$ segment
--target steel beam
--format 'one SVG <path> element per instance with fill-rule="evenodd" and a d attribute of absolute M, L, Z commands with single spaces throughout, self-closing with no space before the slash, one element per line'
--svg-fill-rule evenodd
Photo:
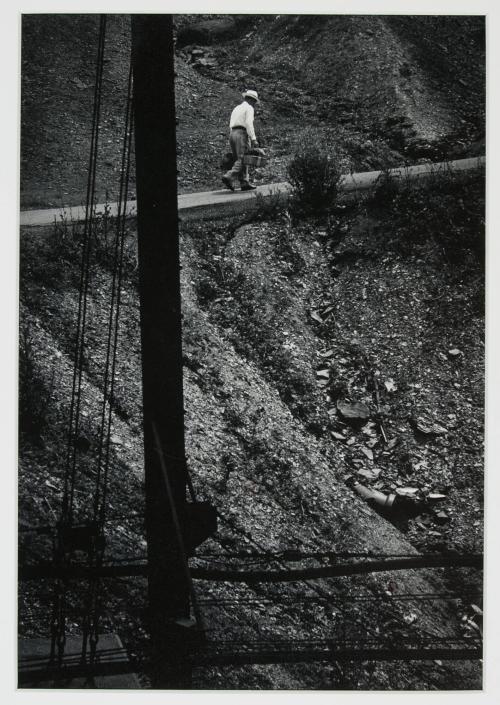
<path fill-rule="evenodd" d="M 223 653 L 217 653 L 217 644 L 213 649 L 193 656 L 192 663 L 197 666 L 241 666 L 253 664 L 273 664 L 327 662 L 394 661 L 451 660 L 479 660 L 483 658 L 482 650 L 473 648 L 357 648 L 305 649 L 301 650 L 292 648 L 279 650 L 268 649 L 240 651 L 236 649 Z"/>
<path fill-rule="evenodd" d="M 176 666 L 186 650 L 184 630 L 177 627 L 176 620 L 189 615 L 189 590 L 177 541 L 173 515 L 153 434 L 153 425 L 157 428 L 166 461 L 172 496 L 177 515 L 182 523 L 186 502 L 186 482 L 181 334 L 180 266 L 178 228 L 173 27 L 171 14 L 132 15 L 132 49 L 137 197 L 139 279 L 140 299 L 143 384 L 143 409 L 146 503 L 146 528 L 148 548 L 148 585 L 152 650 L 158 664 L 154 687 L 190 687 L 190 668 Z"/>
<path fill-rule="evenodd" d="M 398 570 L 413 570 L 437 568 L 468 568 L 483 569 L 483 555 L 450 556 L 444 555 L 417 556 L 408 558 L 359 561 L 316 568 L 273 570 L 237 570 L 205 568 L 190 568 L 191 579 L 221 582 L 269 583 L 290 582 L 301 580 L 322 579 L 380 572 L 390 572 Z M 84 565 L 72 565 L 62 569 L 49 562 L 19 567 L 19 580 L 48 579 L 60 578 L 75 579 L 94 577 L 110 578 L 117 577 L 148 576 L 148 565 L 143 562 L 126 564 L 104 565 L 97 568 L 90 568 Z"/>

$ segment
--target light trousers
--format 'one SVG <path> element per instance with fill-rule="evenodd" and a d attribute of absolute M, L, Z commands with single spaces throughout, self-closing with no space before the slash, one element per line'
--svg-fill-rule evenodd
<path fill-rule="evenodd" d="M 232 180 L 238 179 L 241 183 L 248 182 L 249 176 L 248 167 L 242 163 L 242 158 L 250 147 L 250 140 L 245 130 L 237 129 L 231 130 L 229 140 L 231 149 L 235 162 L 231 170 L 229 170 L 224 176 Z"/>

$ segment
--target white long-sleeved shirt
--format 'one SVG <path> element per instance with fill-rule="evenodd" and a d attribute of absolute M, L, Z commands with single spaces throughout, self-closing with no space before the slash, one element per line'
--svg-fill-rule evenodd
<path fill-rule="evenodd" d="M 247 133 L 251 140 L 256 140 L 254 125 L 254 109 L 245 99 L 242 103 L 235 107 L 231 114 L 230 121 L 230 129 L 238 126 L 246 128 Z"/>

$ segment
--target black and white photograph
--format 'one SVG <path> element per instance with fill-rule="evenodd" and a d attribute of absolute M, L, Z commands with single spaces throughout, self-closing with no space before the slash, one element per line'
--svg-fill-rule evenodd
<path fill-rule="evenodd" d="M 483 629 L 490 602 L 483 603 L 485 450 L 486 158 L 488 16 L 478 8 L 462 14 L 407 11 L 358 14 L 333 10 L 278 14 L 252 11 L 169 14 L 166 2 L 163 12 L 52 11 L 20 12 L 17 272 L 16 551 L 16 674 L 18 690 L 240 691 L 449 691 L 480 694 L 484 690 Z"/>

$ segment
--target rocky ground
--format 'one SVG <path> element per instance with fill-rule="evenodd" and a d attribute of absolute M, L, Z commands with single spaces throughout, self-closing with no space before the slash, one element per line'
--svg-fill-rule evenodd
<path fill-rule="evenodd" d="M 214 564 L 214 555 L 228 555 L 223 565 L 252 565 L 251 552 L 322 551 L 400 554 L 435 551 L 481 552 L 482 545 L 482 330 L 480 253 L 473 249 L 459 266 L 447 261 L 454 253 L 425 236 L 420 246 L 406 240 L 390 209 L 376 201 L 344 210 L 330 224 L 292 225 L 285 214 L 266 222 L 249 215 L 245 225 L 229 220 L 186 222 L 182 228 L 185 380 L 187 451 L 195 489 L 201 498 L 211 500 L 225 519 L 194 565 Z M 319 638 L 325 635 L 360 639 L 369 634 L 398 634 L 402 642 L 422 634 L 474 637 L 478 632 L 475 609 L 480 609 L 480 581 L 473 570 L 409 572 L 277 588 L 255 589 L 199 584 L 211 638 Z M 25 397 L 33 404 L 35 382 L 42 386 L 40 415 L 26 414 L 31 426 L 23 428 L 20 483 L 21 517 L 28 525 L 51 523 L 61 498 L 64 437 L 71 377 L 71 320 L 76 314 L 77 294 L 73 232 L 27 230 L 23 235 L 23 325 L 26 337 L 22 360 L 30 360 Z M 124 294 L 112 453 L 108 540 L 110 558 L 144 554 L 144 541 L 137 498 L 141 497 L 140 360 L 134 255 L 130 252 Z M 456 677 L 455 670 L 433 664 L 414 667 L 254 667 L 195 671 L 195 687 L 365 687 L 410 688 L 449 687 Z M 92 495 L 109 275 L 101 263 L 93 280 L 89 337 L 93 344 L 85 375 L 82 439 L 76 507 L 84 515 Z M 114 583 L 107 587 L 104 627 L 121 633 L 132 655 L 141 656 L 147 643 L 144 586 L 137 582 L 128 598 Z M 40 595 L 39 586 L 21 593 L 21 629 L 26 635 L 44 632 L 50 593 Z M 410 505 L 383 518 L 357 496 L 354 482 L 402 497 Z M 23 561 L 51 555 L 47 541 L 28 532 L 23 537 Z M 480 178 L 475 187 L 467 183 L 448 195 L 448 204 L 481 190 Z M 473 231 L 481 221 L 481 209 L 472 209 Z M 472 670 L 461 682 L 469 688 L 477 682 Z M 80 624 L 76 605 L 71 628 L 78 632 Z M 316 561 L 300 561 L 296 566 L 315 565 Z M 261 611 L 274 616 L 263 623 Z"/>
<path fill-rule="evenodd" d="M 239 100 L 242 89 L 255 86 L 263 99 L 256 116 L 256 131 L 270 158 L 268 164 L 255 175 L 258 182 L 284 181 L 289 158 L 306 137 L 326 136 L 348 157 L 355 171 L 385 168 L 422 159 L 436 160 L 484 154 L 484 36 L 480 17 L 297 17 L 265 15 L 232 19 L 211 19 L 203 32 L 185 33 L 197 18 L 177 16 L 176 101 L 178 128 L 179 191 L 219 189 L 221 156 L 227 151 L 227 126 L 231 109 Z M 80 204 L 85 194 L 89 151 L 98 21 L 94 15 L 26 15 L 23 21 L 21 171 L 21 207 L 36 207 Z M 128 16 L 112 15 L 108 17 L 100 129 L 100 154 L 97 181 L 98 198 L 117 200 L 123 125 L 130 55 L 130 29 Z M 220 22 L 227 24 L 219 34 Z"/>
<path fill-rule="evenodd" d="M 484 176 L 479 173 L 464 180 L 435 181 L 426 189 L 408 187 L 397 193 L 386 183 L 362 202 L 338 203 L 326 220 L 294 221 L 284 202 L 261 203 L 251 212 L 181 222 L 184 376 L 188 465 L 198 497 L 211 500 L 224 518 L 216 535 L 204 545 L 193 565 L 204 566 L 223 559 L 224 566 L 279 567 L 285 563 L 284 551 L 388 554 L 412 555 L 430 551 L 481 552 L 484 361 Z M 440 154 L 404 152 L 408 147 L 474 151 L 480 120 L 464 101 L 461 109 L 425 63 L 425 40 L 447 57 L 450 72 L 462 59 L 450 49 L 460 30 L 469 53 L 480 52 L 480 37 L 472 34 L 473 19 L 431 24 L 418 34 L 402 19 L 336 18 L 320 29 L 311 22 L 267 17 L 229 23 L 213 41 L 213 17 L 201 34 L 183 34 L 193 23 L 191 18 L 178 18 L 178 91 L 180 188 L 194 191 L 218 180 L 216 157 L 224 149 L 226 116 L 219 108 L 237 99 L 239 89 L 254 79 L 265 96 L 260 121 L 274 157 L 260 178 L 284 179 L 286 162 L 307 116 L 314 132 L 326 127 L 307 105 L 319 105 L 319 86 L 313 87 L 310 76 L 325 62 L 324 75 L 338 76 L 335 91 L 362 96 L 367 84 L 354 88 L 367 69 L 361 62 L 352 75 L 340 70 L 361 40 L 373 47 L 371 84 L 393 67 L 386 94 L 371 96 L 377 106 L 343 105 L 332 129 L 354 166 L 372 168 Z M 196 584 L 211 640 L 388 639 L 393 646 L 433 637 L 475 640 L 481 632 L 481 577 L 476 570 L 398 572 L 273 586 Z M 21 234 L 20 480 L 21 562 L 51 556 L 50 537 L 29 527 L 53 525 L 61 502 L 75 322 L 78 300 L 80 227 L 66 220 L 50 228 L 26 228 Z M 48 205 L 80 199 L 86 169 L 75 167 L 87 148 L 79 124 L 90 89 L 90 43 L 96 18 L 80 19 L 79 36 L 89 54 L 60 49 L 75 39 L 74 18 L 47 16 L 51 44 L 41 41 L 43 26 L 30 18 L 23 61 L 23 205 Z M 134 221 L 130 221 L 126 250 L 107 519 L 107 555 L 115 559 L 144 555 L 140 357 Z M 452 689 L 481 687 L 479 664 L 430 662 L 398 663 L 308 664 L 195 669 L 194 688 Z M 84 398 L 75 507 L 83 519 L 93 495 L 110 286 L 112 219 L 101 220 L 93 259 L 88 322 L 89 349 L 83 377 Z M 147 687 L 149 675 L 139 664 L 148 647 L 145 583 L 141 579 L 103 581 L 103 629 L 119 632 Z M 111 26 L 109 101 L 102 134 L 109 159 L 100 175 L 101 184 L 113 183 L 121 96 L 111 87 L 125 76 L 123 57 L 127 54 L 127 19 L 114 17 Z M 20 596 L 20 633 L 24 636 L 48 634 L 51 598 L 50 585 L 22 584 Z M 396 510 L 383 516 L 359 495 L 359 485 L 397 497 Z M 250 72 L 235 79 L 234 31 L 247 38 Z M 463 75 L 471 102 L 481 105 L 481 63 L 473 61 Z M 339 31 L 339 51 L 309 56 L 312 32 L 320 49 L 328 32 Z M 80 632 L 82 591 L 73 588 L 68 630 Z M 270 67 L 279 67 L 298 90 L 291 106 Z M 33 77 L 50 54 L 54 69 L 45 82 Z M 397 121 L 399 136 L 389 130 L 395 114 L 405 115 L 415 133 Z M 325 558 L 286 562 L 289 567 L 325 565 Z M 265 551 L 278 554 L 264 564 L 253 555 Z M 42 113 L 29 112 L 37 102 Z"/>

